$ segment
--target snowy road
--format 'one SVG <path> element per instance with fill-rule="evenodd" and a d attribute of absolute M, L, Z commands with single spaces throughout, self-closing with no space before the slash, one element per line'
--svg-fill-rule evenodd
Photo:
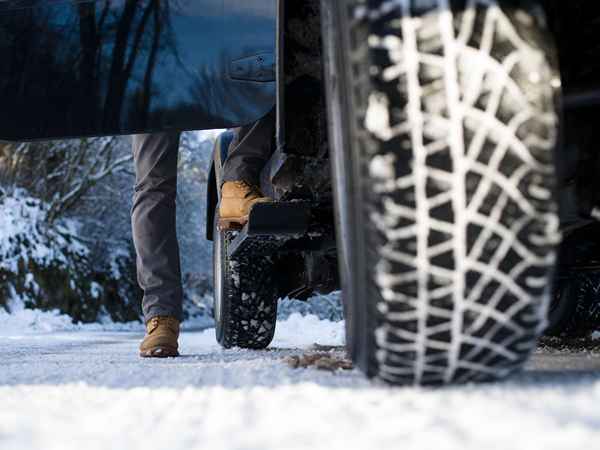
<path fill-rule="evenodd" d="M 224 352 L 214 344 L 214 330 L 185 332 L 182 337 L 182 358 L 170 360 L 140 360 L 136 355 L 140 333 L 74 331 L 57 333 L 10 333 L 0 337 L 0 450 L 141 449 L 339 449 L 503 449 L 571 449 L 600 449 L 600 353 L 539 352 L 525 372 L 508 382 L 495 385 L 434 390 L 412 389 L 392 389 L 366 381 L 357 371 L 324 372 L 313 368 L 293 369 L 284 362 L 285 356 L 300 355 L 314 343 L 337 346 L 342 343 L 342 325 L 295 316 L 280 325 L 272 350 L 261 352 L 233 350 Z"/>

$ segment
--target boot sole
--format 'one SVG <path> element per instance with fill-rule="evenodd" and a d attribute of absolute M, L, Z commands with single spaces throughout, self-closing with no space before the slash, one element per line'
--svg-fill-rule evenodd
<path fill-rule="evenodd" d="M 140 351 L 140 357 L 145 358 L 165 358 L 176 357 L 180 356 L 178 351 L 171 348 L 165 347 L 157 347 L 149 350 L 144 351 Z"/>
<path fill-rule="evenodd" d="M 228 231 L 241 230 L 248 222 L 249 216 L 245 216 L 237 218 L 223 218 L 219 219 L 218 223 L 218 227 L 220 231 Z"/>

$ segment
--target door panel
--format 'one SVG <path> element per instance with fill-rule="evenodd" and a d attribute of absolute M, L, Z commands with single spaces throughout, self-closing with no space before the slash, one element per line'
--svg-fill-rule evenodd
<path fill-rule="evenodd" d="M 276 0 L 108 0 L 87 1 L 66 0 L 11 0 L 0 2 L 0 140 L 27 140 L 84 136 L 126 134 L 174 129 L 187 130 L 231 127 L 249 123 L 265 115 L 275 104 L 275 78 L 274 57 L 276 17 Z"/>

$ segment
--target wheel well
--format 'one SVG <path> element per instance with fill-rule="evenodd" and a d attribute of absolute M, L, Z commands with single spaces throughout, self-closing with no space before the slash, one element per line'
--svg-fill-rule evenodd
<path fill-rule="evenodd" d="M 206 239 L 212 242 L 214 237 L 213 226 L 218 200 L 217 185 L 215 168 L 214 155 L 213 153 L 213 158 L 209 175 L 207 189 L 206 219 Z"/>
<path fill-rule="evenodd" d="M 219 135 L 215 142 L 212 157 L 212 161 L 208 179 L 207 192 L 206 215 L 206 237 L 208 241 L 213 241 L 213 225 L 216 211 L 219 199 L 219 190 L 222 166 L 228 155 L 230 145 L 234 138 L 234 131 L 228 130 Z"/>

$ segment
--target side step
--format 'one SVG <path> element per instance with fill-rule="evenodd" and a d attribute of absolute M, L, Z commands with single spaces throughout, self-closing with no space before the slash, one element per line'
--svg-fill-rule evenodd
<path fill-rule="evenodd" d="M 252 208 L 247 225 L 241 230 L 230 244 L 228 252 L 230 257 L 238 257 L 246 255 L 270 255 L 284 249 L 291 250 L 290 243 L 294 244 L 292 249 L 301 250 L 309 250 L 322 247 L 324 242 L 334 242 L 336 236 L 330 236 L 332 232 L 318 232 L 326 228 L 317 222 L 315 231 L 315 222 L 312 212 L 314 205 L 309 202 L 296 201 L 290 202 L 258 203 Z"/>

